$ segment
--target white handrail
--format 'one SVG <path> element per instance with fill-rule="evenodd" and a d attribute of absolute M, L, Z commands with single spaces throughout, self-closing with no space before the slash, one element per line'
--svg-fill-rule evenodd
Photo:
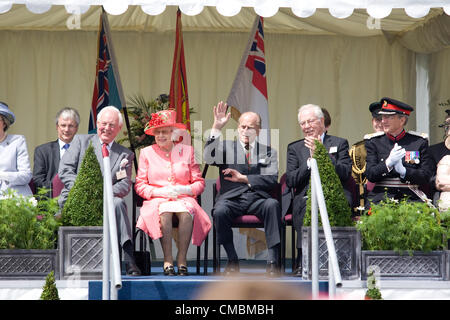
<path fill-rule="evenodd" d="M 312 271 L 312 295 L 313 299 L 318 299 L 318 280 L 319 276 L 318 257 L 318 224 L 317 209 L 319 208 L 323 230 L 325 235 L 328 253 L 329 267 L 329 288 L 332 296 L 334 296 L 334 287 L 342 287 L 342 281 L 336 253 L 334 243 L 331 232 L 331 228 L 329 222 L 327 210 L 324 197 L 319 173 L 316 160 L 312 158 L 310 159 L 311 173 L 311 225 Z"/>
<path fill-rule="evenodd" d="M 104 155 L 103 158 L 104 194 L 103 231 L 103 275 L 102 300 L 117 300 L 118 290 L 122 287 L 120 267 L 119 249 L 118 242 L 117 228 L 114 203 L 113 197 L 111 171 L 110 166 L 110 157 Z M 113 284 L 109 290 L 109 283 Z M 110 296 L 108 293 L 110 290 Z"/>

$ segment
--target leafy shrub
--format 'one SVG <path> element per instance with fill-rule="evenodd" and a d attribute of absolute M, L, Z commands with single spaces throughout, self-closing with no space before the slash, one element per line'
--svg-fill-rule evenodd
<path fill-rule="evenodd" d="M 404 251 L 423 251 L 427 252 L 444 248 L 447 235 L 444 227 L 440 222 L 440 215 L 438 210 L 430 207 L 425 202 L 411 202 L 404 199 L 400 201 L 392 199 L 386 199 L 377 204 L 372 204 L 371 209 L 364 214 L 357 225 L 357 229 L 361 232 L 363 243 L 363 249 L 368 250 L 393 250 L 400 253 Z"/>
<path fill-rule="evenodd" d="M 60 300 L 58 292 L 55 281 L 54 272 L 52 271 L 47 275 L 45 284 L 43 288 L 43 291 L 40 297 L 40 300 Z"/>
<path fill-rule="evenodd" d="M 63 208 L 62 213 L 63 224 L 67 226 L 99 226 L 103 225 L 103 178 L 99 164 L 91 143 L 85 153 L 81 166 L 74 184 L 70 191 L 66 202 Z"/>
<path fill-rule="evenodd" d="M 36 195 L 37 199 L 33 197 L 25 197 L 16 193 L 14 190 L 10 189 L 2 195 L 0 202 L 0 249 L 53 249 L 56 241 L 57 236 L 56 232 L 59 226 L 58 222 L 54 216 L 59 210 L 57 198 L 51 198 L 47 197 L 49 189 L 41 188 Z"/>
<path fill-rule="evenodd" d="M 316 149 L 312 158 L 316 159 L 326 205 L 329 218 L 330 226 L 351 226 L 354 224 L 351 217 L 351 209 L 345 196 L 343 187 L 338 175 L 337 174 L 326 149 L 322 143 L 315 141 Z M 307 206 L 304 221 L 305 226 L 311 226 L 311 181 L 310 184 L 307 195 L 308 195 Z M 319 222 L 321 226 L 321 220 L 319 217 Z"/>

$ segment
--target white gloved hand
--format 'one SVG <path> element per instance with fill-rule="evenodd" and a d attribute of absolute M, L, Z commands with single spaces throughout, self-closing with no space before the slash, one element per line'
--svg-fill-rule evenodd
<path fill-rule="evenodd" d="M 152 196 L 157 197 L 161 197 L 170 198 L 172 199 L 177 198 L 178 194 L 179 193 L 175 191 L 172 186 L 167 186 L 163 187 L 157 188 L 152 191 Z"/>
<path fill-rule="evenodd" d="M 389 156 L 386 160 L 385 162 L 387 167 L 390 168 L 391 168 L 401 159 L 405 156 L 406 152 L 407 151 L 396 143 L 391 151 Z"/>
<path fill-rule="evenodd" d="M 191 187 L 188 185 L 175 185 L 174 187 L 173 185 L 173 190 L 177 192 L 178 194 L 182 194 L 192 196 L 193 194 Z"/>
<path fill-rule="evenodd" d="M 406 173 L 406 168 L 404 166 L 402 162 L 402 160 L 399 160 L 394 166 L 395 171 L 400 174 L 401 178 L 405 178 L 404 177 Z"/>

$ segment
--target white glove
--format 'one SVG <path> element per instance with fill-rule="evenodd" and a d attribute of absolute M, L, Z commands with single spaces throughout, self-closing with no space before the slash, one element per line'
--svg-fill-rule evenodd
<path fill-rule="evenodd" d="M 401 178 L 405 178 L 404 177 L 406 173 L 406 169 L 403 164 L 401 160 L 399 160 L 394 166 L 395 171 L 400 174 Z"/>
<path fill-rule="evenodd" d="M 170 198 L 172 199 L 177 198 L 178 194 L 173 188 L 172 186 L 167 186 L 163 187 L 157 188 L 152 191 L 152 196 L 157 197 L 161 197 Z"/>
<path fill-rule="evenodd" d="M 188 185 L 176 185 L 172 187 L 174 191 L 178 193 L 178 194 L 182 194 L 192 196 L 193 194 L 191 187 Z"/>
<path fill-rule="evenodd" d="M 407 151 L 396 143 L 391 151 L 389 156 L 386 160 L 385 162 L 387 167 L 390 168 L 391 168 L 401 159 L 405 156 L 406 152 Z"/>

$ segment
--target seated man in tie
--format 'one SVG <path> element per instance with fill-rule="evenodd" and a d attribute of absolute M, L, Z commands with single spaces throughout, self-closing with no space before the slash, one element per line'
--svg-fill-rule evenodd
<path fill-rule="evenodd" d="M 220 140 L 221 130 L 230 119 L 231 113 L 227 111 L 227 103 L 220 102 L 214 109 L 214 121 L 210 136 L 205 146 L 204 155 L 206 164 L 218 166 L 219 170 L 221 188 L 213 210 L 214 223 L 217 231 L 218 241 L 225 249 L 228 259 L 224 274 L 229 275 L 239 272 L 238 258 L 233 241 L 233 232 L 231 226 L 234 218 L 247 214 L 255 214 L 264 224 L 264 229 L 268 253 L 266 269 L 268 276 L 277 276 L 279 272 L 279 263 L 281 212 L 280 203 L 270 196 L 270 191 L 278 186 L 278 166 L 276 150 L 260 143 L 256 139 L 260 132 L 261 119 L 259 115 L 253 112 L 245 112 L 240 115 L 238 127 L 238 141 Z"/>
<path fill-rule="evenodd" d="M 117 135 L 122 130 L 123 120 L 120 112 L 115 106 L 110 106 L 102 108 L 97 117 L 97 134 L 79 135 L 75 136 L 70 147 L 61 159 L 58 174 L 64 186 L 58 201 L 62 209 L 67 199 L 68 194 L 74 183 L 81 166 L 86 150 L 91 142 L 102 172 L 103 172 L 103 163 L 102 152 L 108 153 L 110 158 L 112 185 L 119 243 L 124 252 L 124 258 L 127 268 L 127 275 L 136 276 L 140 275 L 141 273 L 135 262 L 133 251 L 132 238 L 132 233 L 126 204 L 124 198 L 130 192 L 132 184 L 131 179 L 132 167 L 134 155 L 129 149 L 120 145 L 114 141 Z"/>
<path fill-rule="evenodd" d="M 352 162 L 349 156 L 349 149 L 348 140 L 326 134 L 324 114 L 322 110 L 318 105 L 308 104 L 299 108 L 298 115 L 298 122 L 305 138 L 293 142 L 288 145 L 287 152 L 286 182 L 288 188 L 283 195 L 283 216 L 292 205 L 293 221 L 293 225 L 298 235 L 296 245 L 298 253 L 296 262 L 296 266 L 295 276 L 302 276 L 301 263 L 302 254 L 301 249 L 301 229 L 307 205 L 307 193 L 309 186 L 311 172 L 309 162 L 310 158 L 314 155 L 315 147 L 315 141 L 322 143 L 328 151 L 328 153 L 343 186 L 345 186 L 347 181 L 351 175 Z M 350 205 L 352 204 L 352 195 L 350 191 L 344 189 L 346 197 Z M 293 202 L 290 190 L 294 190 L 294 197 Z"/>
<path fill-rule="evenodd" d="M 80 119 L 78 111 L 73 108 L 62 108 L 56 115 L 56 128 L 58 139 L 35 147 L 34 154 L 33 181 L 36 188 L 43 187 L 48 189 L 52 189 L 52 181 L 54 177 L 58 172 L 60 160 L 63 155 L 69 146 L 78 130 Z"/>

